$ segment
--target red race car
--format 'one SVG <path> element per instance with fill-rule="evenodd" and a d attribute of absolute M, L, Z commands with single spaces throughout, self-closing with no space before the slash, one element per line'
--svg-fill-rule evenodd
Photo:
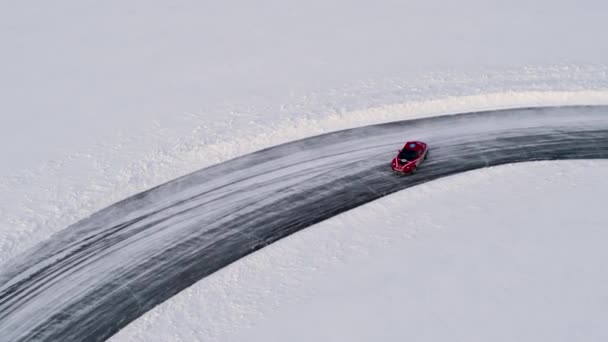
<path fill-rule="evenodd" d="M 416 172 L 416 168 L 426 159 L 427 155 L 427 144 L 423 142 L 417 141 L 408 141 L 400 151 L 399 149 L 398 154 L 392 161 L 391 166 L 393 171 L 403 174 L 407 174 Z"/>

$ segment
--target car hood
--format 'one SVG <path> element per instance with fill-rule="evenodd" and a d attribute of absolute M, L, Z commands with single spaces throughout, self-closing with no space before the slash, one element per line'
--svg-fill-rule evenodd
<path fill-rule="evenodd" d="M 404 159 L 394 158 L 393 161 L 395 166 L 394 168 L 398 170 L 401 170 L 406 167 L 414 163 L 416 161 L 414 160 L 407 160 L 404 162 L 401 161 Z"/>
<path fill-rule="evenodd" d="M 398 166 L 403 166 L 407 165 L 416 161 L 416 159 L 411 160 L 401 159 L 397 157 L 393 159 L 394 160 Z"/>

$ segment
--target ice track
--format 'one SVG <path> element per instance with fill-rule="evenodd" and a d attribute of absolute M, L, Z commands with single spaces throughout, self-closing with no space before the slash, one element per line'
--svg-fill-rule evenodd
<path fill-rule="evenodd" d="M 608 158 L 608 106 L 504 110 L 464 114 L 398 122 L 347 130 L 301 140 L 253 153 L 185 176 L 119 202 L 69 227 L 4 266 L 0 275 L 0 341 L 53 340 L 69 341 L 104 340 L 156 305 L 208 275 L 250 253 L 290 234 L 335 215 L 396 191 L 445 176 L 487 166 L 536 160 Z M 405 177 L 392 174 L 389 163 L 391 158 L 407 139 L 419 139 L 429 143 L 430 155 L 417 174 Z"/>

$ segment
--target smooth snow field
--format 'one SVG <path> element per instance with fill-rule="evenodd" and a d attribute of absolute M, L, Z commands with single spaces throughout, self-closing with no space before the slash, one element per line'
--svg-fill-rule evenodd
<path fill-rule="evenodd" d="M 608 339 L 608 267 L 606 263 L 608 171 L 608 161 L 560 161 L 514 164 L 467 172 L 404 190 L 328 220 L 284 239 L 221 270 L 151 311 L 113 337 L 112 341 L 439 341 L 601 341 Z"/>
<path fill-rule="evenodd" d="M 90 231 L 138 213 L 123 205 L 115 217 L 98 215 L 101 210 L 160 185 L 223 162 L 247 160 L 250 153 L 330 132 L 388 122 L 488 110 L 577 105 L 608 105 L 607 1 L 595 0 L 482 1 L 396 0 L 269 0 L 251 1 L 33 0 L 0 3 L 0 309 L 0 337 L 1 342 L 26 330 L 34 341 L 55 328 L 54 322 L 79 322 L 80 310 L 59 310 L 66 302 L 83 309 L 102 299 L 79 300 L 79 295 L 108 284 L 133 294 L 122 304 L 139 308 L 138 298 L 147 288 L 107 280 L 128 271 L 134 260 L 152 263 L 165 246 L 182 242 L 170 222 L 156 235 L 100 246 L 83 265 L 76 257 L 74 269 L 57 267 L 63 256 L 90 245 L 62 245 L 60 237 L 77 240 L 67 228 L 91 221 Z M 160 304 L 110 338 L 115 341 L 608 341 L 608 305 L 607 232 L 608 162 L 600 160 L 530 162 L 480 169 L 414 186 L 336 216 L 268 246 L 203 279 Z M 490 137 L 499 130 L 503 152 L 511 134 L 544 133 L 546 151 L 528 140 L 527 153 L 510 152 L 510 160 L 560 159 L 550 151 L 569 151 L 569 158 L 600 158 L 608 152 L 604 145 L 555 147 L 555 136 L 576 142 L 604 139 L 606 116 L 591 118 L 557 109 L 559 117 L 512 120 L 503 125 L 502 117 L 480 126 L 453 125 L 415 132 L 418 138 L 442 141 L 441 161 L 454 166 L 460 159 L 449 158 L 450 142 L 465 139 L 467 153 L 496 148 Z M 390 140 L 365 142 L 378 151 L 350 151 L 354 157 L 372 156 L 377 170 L 408 136 L 392 135 Z M 242 193 L 238 190 L 230 193 L 259 205 L 278 197 L 276 191 Z M 290 184 L 325 172 L 320 167 L 279 179 L 298 195 Z M 100 311 L 87 316 L 91 330 L 113 320 Z M 218 202 L 204 214 L 219 215 L 243 202 Z M 184 194 L 223 185 L 213 181 L 179 187 Z M 162 207 L 183 193 L 170 192 L 147 207 Z M 37 330 L 32 323 L 47 314 L 53 319 Z M 271 173 L 258 172 L 265 185 L 276 180 Z M 484 128 L 489 128 L 483 146 L 474 146 Z M 382 173 L 366 173 L 367 178 L 383 181 Z M 312 161 L 319 149 L 301 153 Z M 191 211 L 190 226 L 203 216 Z M 26 257 L 40 255 L 51 254 L 33 262 Z M 59 340 L 70 341 L 69 330 Z M 91 217 L 105 218 L 98 225 Z M 344 153 L 341 163 L 352 161 Z M 114 320 L 117 327 L 128 321 Z"/>
<path fill-rule="evenodd" d="M 606 30 L 607 2 L 598 0 L 568 1 L 493 1 L 467 0 L 458 2 L 418 0 L 406 1 L 381 0 L 373 2 L 338 0 L 191 1 L 85 0 L 60 0 L 56 1 L 6 2 L 0 5 L 0 51 L 0 265 L 58 231 L 119 200 L 188 173 L 260 149 L 333 130 L 422 116 L 511 107 L 578 104 L 608 104 L 608 46 L 597 37 Z"/>

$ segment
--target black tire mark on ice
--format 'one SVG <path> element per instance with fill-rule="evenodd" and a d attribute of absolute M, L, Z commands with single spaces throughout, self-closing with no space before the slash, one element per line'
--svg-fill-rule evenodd
<path fill-rule="evenodd" d="M 259 151 L 185 176 L 119 202 L 67 228 L 4 266 L 0 279 L 0 340 L 60 340 L 65 341 L 104 340 L 156 305 L 199 280 L 234 261 L 281 238 L 340 213 L 394 192 L 442 177 L 478 168 L 507 163 L 540 160 L 608 158 L 608 107 L 565 107 L 507 110 L 457 115 L 382 124 L 326 134 Z M 430 157 L 415 175 L 401 177 L 390 172 L 389 160 L 407 138 L 423 139 L 431 145 Z"/>

